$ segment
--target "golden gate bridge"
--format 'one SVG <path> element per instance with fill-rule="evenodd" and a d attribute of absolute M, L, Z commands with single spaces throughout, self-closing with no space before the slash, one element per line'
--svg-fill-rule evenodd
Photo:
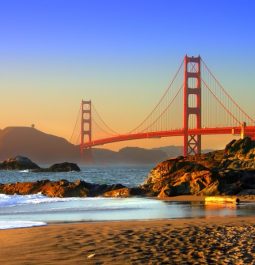
<path fill-rule="evenodd" d="M 234 100 L 217 79 L 200 56 L 196 57 L 190 57 L 186 55 L 169 85 L 158 102 L 152 110 L 136 127 L 124 134 L 121 134 L 109 127 L 90 100 L 88 101 L 82 100 L 70 141 L 75 143 L 79 142 L 81 154 L 85 151 L 89 153 L 93 147 L 116 142 L 141 139 L 179 136 L 183 138 L 183 155 L 197 154 L 201 153 L 201 139 L 202 135 L 240 134 L 241 137 L 248 136 L 255 139 L 255 120 L 248 115 Z M 79 132 L 76 136 L 77 131 Z"/>

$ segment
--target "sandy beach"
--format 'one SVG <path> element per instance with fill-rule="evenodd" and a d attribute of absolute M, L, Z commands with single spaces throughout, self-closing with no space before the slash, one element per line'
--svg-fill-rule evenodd
<path fill-rule="evenodd" d="M 53 224 L 43 227 L 6 230 L 0 231 L 0 264 L 106 264 L 255 264 L 255 217 L 213 217 L 212 218 L 144 221 L 101 222 Z"/>

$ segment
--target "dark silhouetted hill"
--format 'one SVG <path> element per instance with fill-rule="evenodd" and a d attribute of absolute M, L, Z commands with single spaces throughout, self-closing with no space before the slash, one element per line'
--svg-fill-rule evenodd
<path fill-rule="evenodd" d="M 44 163 L 58 162 L 66 160 L 72 161 L 76 161 L 79 159 L 79 155 L 78 148 L 67 141 L 63 138 L 48 134 L 31 127 L 8 127 L 0 131 L 0 160 L 19 155 L 25 156 L 30 158 L 34 161 Z"/>
<path fill-rule="evenodd" d="M 155 150 L 160 150 L 164 152 L 167 156 L 168 158 L 172 158 L 177 157 L 183 155 L 183 146 L 176 146 L 170 145 L 172 146 L 166 146 L 152 149 Z M 206 153 L 214 151 L 213 149 L 204 149 L 203 148 L 202 153 Z"/>
<path fill-rule="evenodd" d="M 161 158 L 165 158 L 167 157 L 166 153 L 160 150 L 146 149 L 135 147 L 126 147 L 121 149 L 120 149 L 118 153 L 118 157 L 120 160 L 121 161 L 125 161 L 128 163 L 134 164 L 137 163 L 149 164 L 154 163 L 158 161 L 160 161 Z"/>

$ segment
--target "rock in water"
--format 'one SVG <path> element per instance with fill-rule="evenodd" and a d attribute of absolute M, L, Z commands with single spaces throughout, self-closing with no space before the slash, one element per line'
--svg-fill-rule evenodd
<path fill-rule="evenodd" d="M 162 162 L 152 169 L 146 181 L 141 187 L 151 194 L 155 196 L 163 197 L 183 195 L 222 195 L 255 194 L 255 141 L 253 141 L 247 137 L 244 139 L 234 140 L 229 143 L 224 150 L 211 152 L 206 154 L 197 155 L 185 157 L 179 157 Z"/>
<path fill-rule="evenodd" d="M 15 156 L 17 157 L 6 159 L 8 160 L 3 161 L 0 165 L 0 169 L 5 170 L 24 170 L 28 169 L 29 170 L 40 169 L 40 167 L 29 159 L 29 158 L 21 156 Z"/>
<path fill-rule="evenodd" d="M 54 164 L 48 168 L 41 168 L 36 164 L 29 159 L 29 158 L 21 156 L 15 156 L 17 157 L 7 159 L 1 163 L 0 164 L 0 170 L 30 170 L 34 172 L 64 172 L 75 171 L 79 172 L 80 170 L 79 166 L 77 164 L 73 163 L 66 162 Z"/>
<path fill-rule="evenodd" d="M 50 166 L 48 170 L 51 172 L 64 172 L 75 171 L 79 172 L 80 170 L 80 169 L 77 164 L 73 163 L 66 162 L 62 163 L 55 164 L 51 166 Z"/>

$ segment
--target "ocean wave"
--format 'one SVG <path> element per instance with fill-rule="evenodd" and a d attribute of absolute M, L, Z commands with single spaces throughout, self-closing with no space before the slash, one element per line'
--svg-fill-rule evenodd
<path fill-rule="evenodd" d="M 55 198 L 45 196 L 39 193 L 38 194 L 26 195 L 12 195 L 0 194 L 0 207 L 9 207 L 18 205 L 29 204 L 40 204 L 45 203 L 60 202 L 64 202 L 72 200 L 77 200 L 80 198 L 65 198 L 53 197 Z"/>
<path fill-rule="evenodd" d="M 19 228 L 23 228 L 39 226 L 44 226 L 48 224 L 44 222 L 25 221 L 0 221 L 0 230 L 7 229 Z"/>
<path fill-rule="evenodd" d="M 156 200 L 145 199 L 137 198 L 109 198 L 97 197 L 91 198 L 85 197 L 87 198 L 73 197 L 64 198 L 54 197 L 48 197 L 44 195 L 40 194 L 24 195 L 12 195 L 0 194 L 0 208 L 11 207 L 22 205 L 50 204 L 54 203 L 55 207 L 60 208 L 69 208 L 71 202 L 71 207 L 77 208 L 96 210 L 118 209 L 131 208 L 145 208 L 150 207 L 156 204 L 161 204 L 161 202 Z M 59 202 L 61 204 L 55 204 Z M 64 205 L 63 203 L 68 203 Z"/>

